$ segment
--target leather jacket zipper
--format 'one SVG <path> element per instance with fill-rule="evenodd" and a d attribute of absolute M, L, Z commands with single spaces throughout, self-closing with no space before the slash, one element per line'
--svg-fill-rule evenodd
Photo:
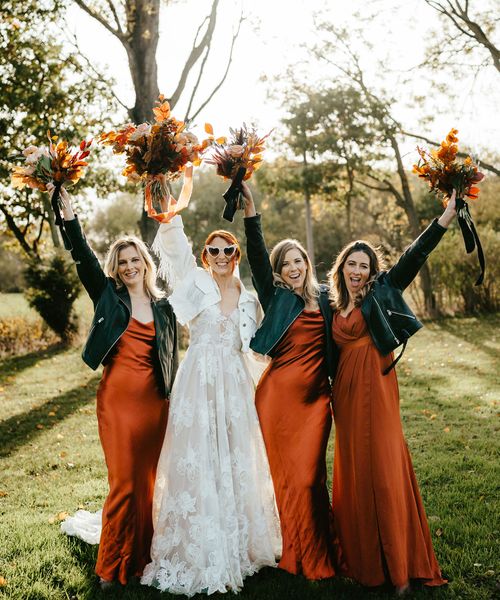
<path fill-rule="evenodd" d="M 383 311 L 378 302 L 375 296 L 376 295 L 373 295 L 373 299 L 375 302 L 386 325 L 388 329 L 392 335 L 398 346 L 400 343 L 399 339 L 396 336 L 394 332 L 386 318 Z"/>
<path fill-rule="evenodd" d="M 120 334 L 116 339 L 111 345 L 106 353 L 101 360 L 101 364 L 102 363 L 113 348 L 116 343 L 120 339 L 127 329 L 130 322 L 131 317 L 131 313 L 129 311 L 129 320 L 127 326 Z M 122 301 L 128 312 L 129 310 L 127 304 L 120 298 L 118 298 L 121 303 Z"/>
<path fill-rule="evenodd" d="M 391 309 L 386 309 L 389 316 L 393 315 L 393 314 L 411 319 L 416 320 L 416 318 L 415 316 L 402 313 L 395 311 Z"/>
<path fill-rule="evenodd" d="M 91 338 L 90 337 L 97 326 L 99 324 L 103 321 L 104 321 L 104 317 L 100 317 L 97 322 L 91 327 L 91 329 L 88 334 L 87 338 Z"/>

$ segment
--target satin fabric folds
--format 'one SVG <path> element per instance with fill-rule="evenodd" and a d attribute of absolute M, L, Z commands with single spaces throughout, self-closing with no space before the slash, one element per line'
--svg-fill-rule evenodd
<path fill-rule="evenodd" d="M 153 367 L 153 352 L 155 331 L 154 322 L 143 323 L 131 317 L 128 328 L 119 341 L 116 352 L 105 368 L 97 396 L 97 411 L 99 434 L 108 470 L 109 494 L 103 507 L 102 530 L 95 573 L 106 580 L 117 580 L 124 585 L 130 576 L 140 576 L 150 557 L 149 551 L 153 533 L 152 506 L 156 468 L 162 445 L 167 422 L 168 404 L 159 391 Z"/>
<path fill-rule="evenodd" d="M 360 309 L 356 308 L 345 318 L 337 313 L 334 318 L 333 333 L 335 341 L 341 349 L 339 365 L 333 391 L 334 401 L 333 406 L 336 430 L 333 491 L 333 508 L 336 529 L 347 566 L 346 575 L 367 586 L 378 586 L 389 580 L 394 586 L 402 587 L 412 579 L 421 579 L 426 585 L 436 586 L 444 583 L 433 549 L 425 513 L 402 428 L 399 410 L 399 393 L 395 369 L 384 377 L 381 372 L 391 364 L 393 354 L 383 357 L 373 344 Z"/>
<path fill-rule="evenodd" d="M 303 311 L 291 326 L 280 343 L 270 364 L 259 383 L 256 393 L 256 405 L 268 455 L 280 517 L 283 541 L 282 555 L 279 567 L 293 574 L 301 574 L 310 579 L 320 579 L 334 576 L 332 537 L 331 532 L 331 512 L 326 482 L 326 450 L 332 422 L 331 409 L 331 398 L 325 362 L 325 331 L 323 317 L 319 311 Z"/>

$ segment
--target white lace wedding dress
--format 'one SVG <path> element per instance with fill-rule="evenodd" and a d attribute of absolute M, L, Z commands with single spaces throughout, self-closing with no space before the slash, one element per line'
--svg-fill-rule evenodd
<path fill-rule="evenodd" d="M 155 528 L 151 551 L 152 562 L 146 566 L 141 582 L 168 592 L 189 595 L 240 590 L 245 576 L 255 573 L 262 566 L 274 566 L 281 549 L 280 531 L 267 459 L 255 408 L 253 383 L 242 352 L 238 326 L 239 309 L 228 316 L 223 315 L 218 304 L 205 308 L 190 324 L 191 343 L 178 372 L 172 393 L 166 437 L 158 465 L 154 504 Z"/>
<path fill-rule="evenodd" d="M 168 592 L 190 596 L 199 593 L 237 591 L 242 587 L 244 578 L 265 566 L 275 566 L 281 551 L 281 533 L 267 457 L 254 403 L 254 385 L 250 372 L 252 365 L 247 353 L 249 343 L 257 325 L 259 307 L 256 298 L 246 291 L 242 283 L 238 306 L 229 316 L 221 313 L 219 288 L 206 270 L 197 267 L 180 218 L 176 217 L 170 224 L 161 225 L 153 247 L 160 256 L 161 271 L 168 271 L 173 291 L 170 300 L 180 323 L 189 324 L 190 344 L 177 373 L 170 400 L 169 416 L 165 440 L 158 465 L 153 508 L 154 533 L 151 550 L 151 562 L 145 568 L 141 582 Z"/>

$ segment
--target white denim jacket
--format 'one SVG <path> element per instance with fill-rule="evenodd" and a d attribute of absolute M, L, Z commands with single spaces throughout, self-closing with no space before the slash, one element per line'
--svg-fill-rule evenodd
<path fill-rule="evenodd" d="M 192 252 L 192 248 L 184 232 L 182 218 L 178 214 L 169 223 L 161 224 L 153 244 L 152 249 L 160 258 L 159 274 L 167 281 L 174 292 L 168 297 L 180 324 L 186 325 L 206 308 L 220 302 L 221 296 L 217 283 L 206 269 L 198 267 Z M 240 313 L 240 336 L 242 343 L 241 352 L 249 353 L 249 343 L 262 319 L 262 311 L 256 297 L 246 290 L 242 282 L 240 281 L 241 290 L 238 305 Z"/>

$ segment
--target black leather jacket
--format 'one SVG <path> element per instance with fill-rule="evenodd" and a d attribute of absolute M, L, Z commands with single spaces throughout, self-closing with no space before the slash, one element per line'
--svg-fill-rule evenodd
<path fill-rule="evenodd" d="M 106 277 L 95 255 L 87 242 L 77 218 L 65 222 L 65 229 L 72 245 L 71 255 L 75 261 L 79 277 L 93 302 L 95 311 L 92 325 L 82 355 L 84 362 L 94 370 L 101 364 L 106 364 L 116 344 L 128 326 L 132 311 L 130 297 L 125 286 L 117 289 L 113 280 Z M 178 364 L 177 339 L 177 329 L 175 317 L 172 308 L 167 299 L 163 298 L 152 304 L 155 328 L 155 369 L 159 384 L 166 397 L 170 394 Z"/>
<path fill-rule="evenodd" d="M 390 270 L 378 273 L 370 291 L 364 299 L 361 306 L 361 310 L 368 327 L 370 334 L 375 345 L 382 355 L 387 355 L 404 342 L 423 326 L 413 313 L 403 298 L 403 292 L 414 279 L 432 251 L 437 245 L 446 231 L 435 219 L 422 233 L 404 252 L 397 262 Z"/>
<path fill-rule="evenodd" d="M 265 314 L 263 321 L 251 341 L 250 346 L 257 353 L 273 356 L 276 346 L 286 333 L 291 325 L 304 309 L 305 303 L 302 298 L 288 289 L 275 286 L 272 270 L 262 231 L 260 215 L 244 218 L 245 229 L 247 240 L 247 256 L 250 264 L 252 275 L 252 280 Z M 333 341 L 331 333 L 333 315 L 328 296 L 328 287 L 321 285 L 318 301 L 325 323 L 326 341 L 326 364 L 329 376 L 333 379 L 336 370 L 339 352 Z"/>

